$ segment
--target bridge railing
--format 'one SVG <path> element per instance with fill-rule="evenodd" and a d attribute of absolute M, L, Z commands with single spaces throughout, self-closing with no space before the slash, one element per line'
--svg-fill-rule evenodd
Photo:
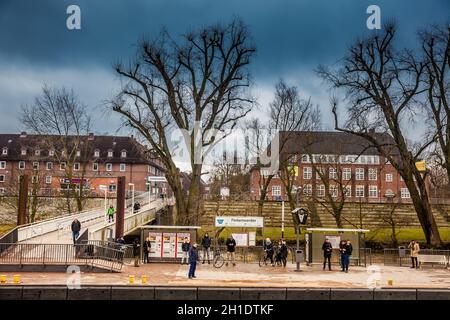
<path fill-rule="evenodd" d="M 83 265 L 103 268 L 112 271 L 120 271 L 122 268 L 125 251 L 101 245 L 87 244 L 46 244 L 20 243 L 6 244 L 4 243 L 0 245 L 0 264 L 12 264 L 21 266 L 26 265 L 39 265 L 43 266 L 50 265 Z"/>

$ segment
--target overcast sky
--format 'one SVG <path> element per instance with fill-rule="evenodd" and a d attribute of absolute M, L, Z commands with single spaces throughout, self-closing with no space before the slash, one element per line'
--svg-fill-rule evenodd
<path fill-rule="evenodd" d="M 420 27 L 449 21 L 450 0 L 430 0 L 426 1 L 400 0 L 375 1 L 357 0 L 199 0 L 52 0 L 27 1 L 21 0 L 0 0 L 0 132 L 18 132 L 23 129 L 18 119 L 20 106 L 31 102 L 40 91 L 43 84 L 73 88 L 81 100 L 95 111 L 95 133 L 115 133 L 120 122 L 117 116 L 105 112 L 103 102 L 118 90 L 118 80 L 112 69 L 112 63 L 120 59 L 126 60 L 134 54 L 136 42 L 144 35 L 156 35 L 164 25 L 173 35 L 178 35 L 191 28 L 217 22 L 228 22 L 235 16 L 241 17 L 249 27 L 257 47 L 257 55 L 253 62 L 251 69 L 255 85 L 253 89 L 261 104 L 265 105 L 271 100 L 274 84 L 280 78 L 286 79 L 289 84 L 297 85 L 304 97 L 310 97 L 321 108 L 324 120 L 324 129 L 331 129 L 328 100 L 329 93 L 322 81 L 315 76 L 314 71 L 318 64 L 333 64 L 344 55 L 345 51 L 355 38 L 373 32 L 366 29 L 366 9 L 370 4 L 380 5 L 382 21 L 395 19 L 398 25 L 401 38 L 405 45 L 414 45 L 416 38 L 415 32 Z M 81 30 L 69 31 L 66 27 L 66 9 L 71 3 L 81 7 Z"/>

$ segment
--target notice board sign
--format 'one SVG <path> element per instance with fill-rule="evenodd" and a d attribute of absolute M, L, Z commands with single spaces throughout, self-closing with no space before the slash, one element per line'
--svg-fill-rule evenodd
<path fill-rule="evenodd" d="M 247 233 L 232 233 L 232 236 L 233 238 L 236 242 L 236 247 L 248 247 L 249 245 L 249 238 Z"/>
<path fill-rule="evenodd" d="M 262 228 L 264 225 L 263 217 L 240 216 L 216 216 L 215 219 L 215 226 L 218 227 L 251 227 Z"/>

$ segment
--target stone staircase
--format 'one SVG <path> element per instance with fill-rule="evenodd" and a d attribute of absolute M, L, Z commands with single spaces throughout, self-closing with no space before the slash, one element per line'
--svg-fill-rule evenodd
<path fill-rule="evenodd" d="M 343 209 L 342 220 L 345 228 L 364 228 L 371 229 L 384 228 L 389 227 L 384 220 L 389 216 L 394 204 L 384 203 L 347 203 Z M 204 226 L 211 226 L 214 222 L 215 215 L 258 216 L 258 201 L 206 201 L 203 203 L 204 213 L 201 215 L 200 224 Z M 321 204 L 311 204 L 302 203 L 301 207 L 308 209 L 312 213 L 308 221 L 308 226 L 313 227 L 327 227 L 331 228 L 336 227 L 335 219 Z M 420 226 L 417 216 L 411 204 L 397 204 L 394 213 L 394 218 L 399 227 L 408 227 L 412 228 Z M 281 202 L 272 201 L 268 201 L 263 205 L 263 215 L 266 227 L 277 227 L 281 226 Z M 433 208 L 434 216 L 439 227 L 450 227 L 450 205 L 435 205 Z M 285 202 L 285 227 L 293 227 L 289 204 Z M 360 222 L 362 218 L 362 227 Z"/>

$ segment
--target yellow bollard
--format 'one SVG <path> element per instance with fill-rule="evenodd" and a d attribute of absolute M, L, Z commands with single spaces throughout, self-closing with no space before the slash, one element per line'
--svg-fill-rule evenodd
<path fill-rule="evenodd" d="M 21 282 L 20 279 L 20 275 L 14 275 L 13 278 L 13 283 L 15 284 L 19 284 Z"/>
<path fill-rule="evenodd" d="M 133 284 L 134 282 L 134 275 L 129 275 L 129 284 Z"/>
<path fill-rule="evenodd" d="M 146 275 L 142 275 L 141 278 L 141 280 L 142 284 L 146 284 L 147 282 L 147 276 Z"/>
<path fill-rule="evenodd" d="M 1 284 L 5 284 L 6 282 L 7 276 L 5 275 L 0 275 L 0 282 Z"/>
<path fill-rule="evenodd" d="M 394 280 L 390 279 L 388 281 L 388 286 L 393 286 L 393 281 Z"/>

